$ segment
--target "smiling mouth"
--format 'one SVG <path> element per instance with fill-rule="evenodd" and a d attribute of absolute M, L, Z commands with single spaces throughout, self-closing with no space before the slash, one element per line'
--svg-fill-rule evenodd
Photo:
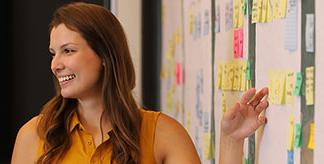
<path fill-rule="evenodd" d="M 73 74 L 69 75 L 67 75 L 59 77 L 58 76 L 58 81 L 61 83 L 74 79 L 76 76 Z"/>

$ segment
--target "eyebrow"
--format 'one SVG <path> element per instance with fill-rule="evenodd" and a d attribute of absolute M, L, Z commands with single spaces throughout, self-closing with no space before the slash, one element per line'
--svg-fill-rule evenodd
<path fill-rule="evenodd" d="M 60 46 L 60 50 L 61 49 L 69 45 L 78 45 L 75 43 L 67 42 L 69 43 L 66 43 Z M 49 49 L 50 52 L 55 52 L 54 49 L 50 48 Z"/>

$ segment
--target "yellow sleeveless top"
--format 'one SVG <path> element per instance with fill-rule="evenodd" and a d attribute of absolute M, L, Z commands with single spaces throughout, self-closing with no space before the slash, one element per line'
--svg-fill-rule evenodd
<path fill-rule="evenodd" d="M 70 128 L 72 143 L 70 148 L 65 155 L 60 163 L 63 164 L 88 164 L 92 163 L 97 164 L 105 163 L 110 164 L 111 160 L 112 147 L 110 147 L 103 153 L 101 155 L 100 159 L 96 158 L 92 158 L 96 150 L 92 136 L 86 132 L 84 128 L 81 124 L 75 111 L 72 117 L 71 123 L 70 124 Z M 148 111 L 140 109 L 140 113 L 142 118 L 140 133 L 140 148 L 141 152 L 140 159 L 142 164 L 155 164 L 154 149 L 154 144 L 155 130 L 158 117 L 160 114 L 160 112 Z M 38 149 L 37 156 L 40 157 L 44 152 L 43 148 L 44 144 L 43 140 L 40 140 Z M 110 141 L 109 138 L 110 138 L 109 133 L 104 135 L 104 143 Z M 100 145 L 97 146 L 100 147 Z"/>

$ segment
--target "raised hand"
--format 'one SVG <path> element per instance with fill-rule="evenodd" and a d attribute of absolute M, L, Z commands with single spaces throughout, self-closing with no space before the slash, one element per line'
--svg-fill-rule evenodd
<path fill-rule="evenodd" d="M 268 94 L 268 88 L 262 88 L 257 94 L 255 89 L 253 88 L 245 92 L 240 101 L 235 104 L 232 108 L 224 113 L 222 120 L 222 131 L 226 136 L 231 138 L 235 140 L 242 140 L 255 132 L 257 128 L 266 123 L 267 121 L 266 117 L 259 114 L 267 108 L 269 103 L 266 98 Z"/>

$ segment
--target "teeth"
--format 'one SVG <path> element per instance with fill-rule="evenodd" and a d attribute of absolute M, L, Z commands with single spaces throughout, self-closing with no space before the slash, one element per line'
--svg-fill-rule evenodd
<path fill-rule="evenodd" d="M 59 82 L 62 82 L 70 80 L 75 78 L 75 75 L 74 74 L 70 75 L 62 76 L 58 78 Z"/>

